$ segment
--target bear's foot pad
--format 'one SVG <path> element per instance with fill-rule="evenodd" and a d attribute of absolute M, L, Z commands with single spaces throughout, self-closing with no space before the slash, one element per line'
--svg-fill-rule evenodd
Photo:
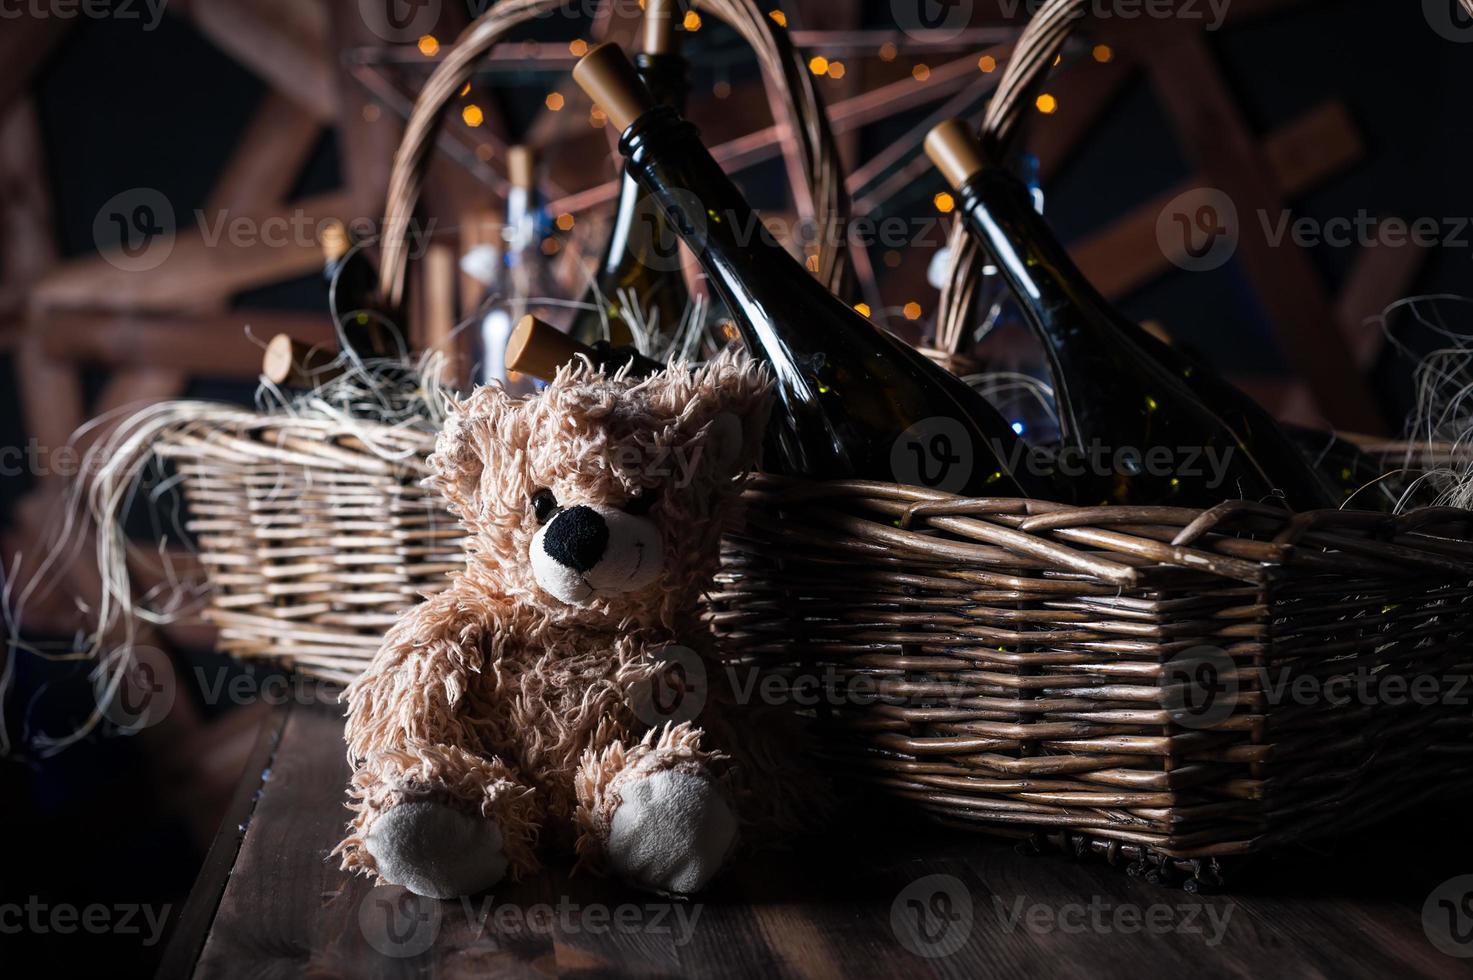
<path fill-rule="evenodd" d="M 426 898 L 445 899 L 475 894 L 495 885 L 506 873 L 508 862 L 504 853 L 502 833 L 494 820 L 472 815 L 440 802 L 420 801 L 396 805 L 375 820 L 366 838 L 366 848 L 374 859 L 381 878 Z"/>
<path fill-rule="evenodd" d="M 620 803 L 612 818 L 606 851 L 611 868 L 632 883 L 661 893 L 690 894 L 703 888 L 723 865 L 736 837 L 737 821 L 722 792 L 708 777 L 667 769 L 630 783 L 620 788 Z"/>

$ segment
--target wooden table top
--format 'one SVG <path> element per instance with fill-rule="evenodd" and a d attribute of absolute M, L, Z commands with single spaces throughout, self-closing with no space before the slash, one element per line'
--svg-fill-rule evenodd
<path fill-rule="evenodd" d="M 936 829 L 923 823 L 833 834 L 819 852 L 744 861 L 695 902 L 673 902 L 588 875 L 571 878 L 564 867 L 465 901 L 434 902 L 347 876 L 328 855 L 347 821 L 342 799 L 348 772 L 336 709 L 299 705 L 277 711 L 267 722 L 255 755 L 164 958 L 160 976 L 239 977 L 577 976 L 782 977 L 1218 977 L 1473 976 L 1473 880 L 1446 882 L 1473 871 L 1465 817 L 1424 815 L 1323 849 L 1298 851 L 1263 862 L 1229 894 L 1202 896 L 1137 880 L 1117 869 L 1054 855 L 1028 856 L 1006 841 Z"/>

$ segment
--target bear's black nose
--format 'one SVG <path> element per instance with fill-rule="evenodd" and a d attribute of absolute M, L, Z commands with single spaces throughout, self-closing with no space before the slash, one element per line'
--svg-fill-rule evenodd
<path fill-rule="evenodd" d="M 559 513 L 547 528 L 543 538 L 543 548 L 548 555 L 561 564 L 580 573 L 592 569 L 603 556 L 609 539 L 608 527 L 603 517 L 588 506 L 576 506 Z"/>

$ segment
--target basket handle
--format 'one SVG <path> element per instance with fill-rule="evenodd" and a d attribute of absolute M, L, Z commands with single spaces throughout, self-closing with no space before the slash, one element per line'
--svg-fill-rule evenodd
<path fill-rule="evenodd" d="M 1001 158 L 1015 138 L 1026 107 L 1035 87 L 1040 84 L 1076 23 L 1086 15 L 1090 0 L 1047 0 L 1023 30 L 986 111 L 981 130 L 982 143 L 997 158 Z M 949 259 L 939 300 L 934 345 L 943 352 L 955 352 L 969 324 L 983 261 L 980 249 L 959 218 L 954 222 L 948 243 Z"/>
<path fill-rule="evenodd" d="M 817 234 L 815 275 L 833 291 L 840 290 L 848 269 L 844 230 L 850 204 L 836 145 L 814 81 L 783 28 L 767 17 L 754 0 L 693 0 L 693 6 L 731 25 L 753 49 L 762 68 L 764 81 L 775 101 L 787 103 L 799 168 L 803 174 Z M 560 7 L 566 0 L 501 0 L 463 31 L 445 59 L 433 72 L 417 98 L 391 169 L 381 246 L 380 293 L 394 307 L 403 301 L 409 251 L 407 231 L 420 192 L 439 124 L 450 103 L 474 72 L 477 62 L 517 26 Z"/>

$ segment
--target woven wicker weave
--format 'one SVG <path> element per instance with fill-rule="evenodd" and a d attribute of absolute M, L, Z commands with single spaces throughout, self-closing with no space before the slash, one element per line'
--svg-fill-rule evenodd
<path fill-rule="evenodd" d="M 326 680 L 347 683 L 360 672 L 379 647 L 384 632 L 407 607 L 448 585 L 448 574 L 464 566 L 464 531 L 439 498 L 418 485 L 428 472 L 422 460 L 434 446 L 431 434 L 374 425 L 375 441 L 404 452 L 408 461 L 396 464 L 371 451 L 353 434 L 327 421 L 273 418 L 201 404 L 188 426 L 164 435 L 153 451 L 173 462 L 180 476 L 201 561 L 210 579 L 209 620 L 220 628 L 219 649 L 242 657 L 269 658 Z"/>
<path fill-rule="evenodd" d="M 1076 508 L 1019 499 L 964 500 L 913 488 L 861 483 L 796 484 L 768 480 L 750 495 L 746 527 L 730 535 L 711 617 L 738 663 L 786 680 L 767 693 L 822 689 L 816 708 L 837 761 L 950 821 L 1082 832 L 1081 841 L 1130 857 L 1210 858 L 1243 853 L 1378 817 L 1392 809 L 1473 782 L 1470 633 L 1473 627 L 1473 512 L 1429 508 L 1401 518 L 1353 512 L 1292 514 L 1240 501 L 1205 512 L 1163 507 Z M 1438 689 L 1407 704 L 1395 704 L 1393 676 Z M 1375 674 L 1370 699 L 1342 687 Z"/>

